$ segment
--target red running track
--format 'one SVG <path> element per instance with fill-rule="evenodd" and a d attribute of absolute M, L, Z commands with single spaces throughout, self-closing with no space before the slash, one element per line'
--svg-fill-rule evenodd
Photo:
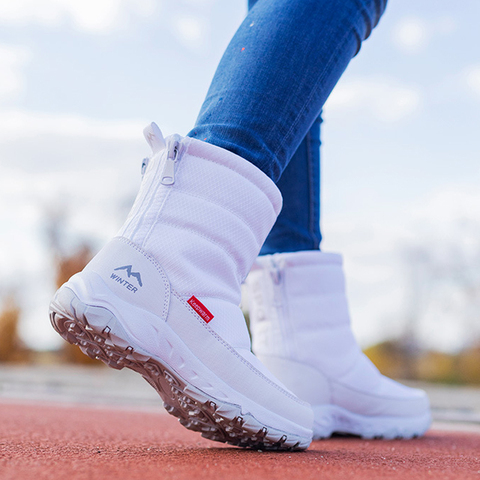
<path fill-rule="evenodd" d="M 431 431 L 423 439 L 397 441 L 365 440 L 346 438 L 314 442 L 307 452 L 291 453 L 276 453 L 249 451 L 205 440 L 200 435 L 185 429 L 174 418 L 164 414 L 80 406 L 18 405 L 0 403 L 0 480 L 50 479 L 116 479 L 146 480 L 155 479 L 249 479 L 301 480 L 318 479 L 382 479 L 386 478 L 419 479 L 480 479 L 480 434 Z"/>

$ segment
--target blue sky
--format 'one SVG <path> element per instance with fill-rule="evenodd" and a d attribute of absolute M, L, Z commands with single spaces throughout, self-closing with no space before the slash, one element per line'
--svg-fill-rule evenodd
<path fill-rule="evenodd" d="M 56 344 L 45 314 L 53 287 L 51 259 L 45 238 L 45 221 L 52 212 L 64 213 L 65 233 L 71 246 L 85 238 L 98 247 L 117 231 L 139 184 L 139 164 L 148 151 L 141 129 L 154 119 L 166 134 L 187 132 L 193 124 L 218 60 L 246 11 L 243 0 L 100 0 L 79 2 L 75 0 L 0 0 L 0 286 L 3 292 L 15 289 L 25 306 L 21 332 L 27 342 L 43 347 Z M 480 173 L 478 131 L 480 120 L 480 55 L 478 47 L 479 2 L 391 0 L 386 14 L 336 87 L 324 110 L 322 165 L 322 226 L 325 240 L 323 250 L 344 252 L 354 328 L 363 345 L 400 333 L 410 310 L 420 308 L 421 321 L 415 329 L 425 344 L 448 350 L 456 349 L 467 339 L 467 327 L 477 316 L 475 304 L 465 302 L 465 292 L 448 272 L 480 270 Z M 420 300 L 412 301 L 411 252 L 420 253 L 428 290 Z M 430 277 L 434 268 L 443 272 L 434 282 Z"/>

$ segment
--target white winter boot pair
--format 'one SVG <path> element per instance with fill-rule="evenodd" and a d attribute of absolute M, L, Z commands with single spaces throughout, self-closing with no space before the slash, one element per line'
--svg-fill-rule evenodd
<path fill-rule="evenodd" d="M 128 367 L 140 373 L 159 393 L 168 412 L 176 416 L 185 427 L 200 432 L 207 438 L 241 446 L 275 449 L 306 449 L 312 438 L 313 413 L 306 401 L 311 401 L 315 411 L 315 437 L 322 437 L 338 430 L 365 435 L 406 436 L 423 433 L 428 422 L 411 425 L 418 417 L 427 418 L 425 397 L 387 382 L 362 357 L 351 336 L 347 316 L 338 317 L 329 313 L 345 307 L 340 265 L 333 266 L 335 280 L 317 273 L 317 252 L 303 254 L 294 254 L 295 258 L 305 258 L 300 265 L 286 263 L 278 278 L 271 276 L 271 261 L 261 257 L 258 269 L 251 273 L 255 347 L 271 369 L 303 399 L 299 399 L 278 381 L 251 352 L 248 333 L 240 307 L 240 288 L 281 208 L 281 195 L 274 183 L 255 166 L 231 152 L 194 139 L 172 136 L 164 139 L 156 124 L 144 130 L 154 154 L 144 165 L 144 176 L 139 193 L 128 218 L 118 235 L 78 274 L 60 288 L 51 304 L 50 313 L 52 326 L 69 342 L 80 346 L 83 352 L 117 369 Z M 373 427 L 349 428 L 358 418 L 370 418 Z M 312 312 L 328 315 L 318 325 Z M 333 295 L 323 297 L 314 282 Z"/>

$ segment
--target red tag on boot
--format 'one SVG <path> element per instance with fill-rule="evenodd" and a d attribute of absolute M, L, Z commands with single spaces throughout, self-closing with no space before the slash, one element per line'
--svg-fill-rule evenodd
<path fill-rule="evenodd" d="M 207 323 L 208 323 L 215 317 L 195 296 L 193 296 L 187 301 L 190 305 L 203 320 Z"/>

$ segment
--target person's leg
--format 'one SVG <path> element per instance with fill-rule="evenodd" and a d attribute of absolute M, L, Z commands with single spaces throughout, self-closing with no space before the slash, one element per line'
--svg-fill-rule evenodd
<path fill-rule="evenodd" d="M 195 126 L 188 135 L 234 152 L 253 163 L 276 182 L 318 116 L 327 98 L 350 61 L 379 20 L 387 0 L 259 0 L 250 11 L 230 43 L 218 67 Z"/>
<path fill-rule="evenodd" d="M 262 247 L 260 255 L 271 254 L 279 252 L 290 252 L 306 250 L 318 250 L 322 239 L 320 226 L 321 202 L 320 161 L 320 128 L 322 121 L 320 115 L 315 121 L 290 160 L 277 184 L 283 198 L 283 207 L 276 221 Z M 249 10 L 256 4 L 258 0 L 249 0 L 248 6 Z"/>
<path fill-rule="evenodd" d="M 220 64 L 195 126 L 189 135 L 229 149 L 250 160 L 275 180 L 284 200 L 284 207 L 262 247 L 261 254 L 318 249 L 321 241 L 320 222 L 320 109 L 331 90 L 352 57 L 358 51 L 361 42 L 377 23 L 386 3 L 382 0 L 372 1 L 305 1 L 301 2 L 261 0 L 247 17 L 232 41 Z M 249 9 L 256 5 L 258 0 L 249 0 Z M 293 99 L 285 103 L 284 98 L 290 98 L 293 91 Z"/>
<path fill-rule="evenodd" d="M 320 217 L 320 127 L 322 119 L 318 117 L 297 149 L 277 183 L 283 198 L 283 207 L 276 221 L 262 247 L 260 255 L 272 254 L 280 252 L 293 252 L 307 250 L 318 250 L 321 242 Z"/>

